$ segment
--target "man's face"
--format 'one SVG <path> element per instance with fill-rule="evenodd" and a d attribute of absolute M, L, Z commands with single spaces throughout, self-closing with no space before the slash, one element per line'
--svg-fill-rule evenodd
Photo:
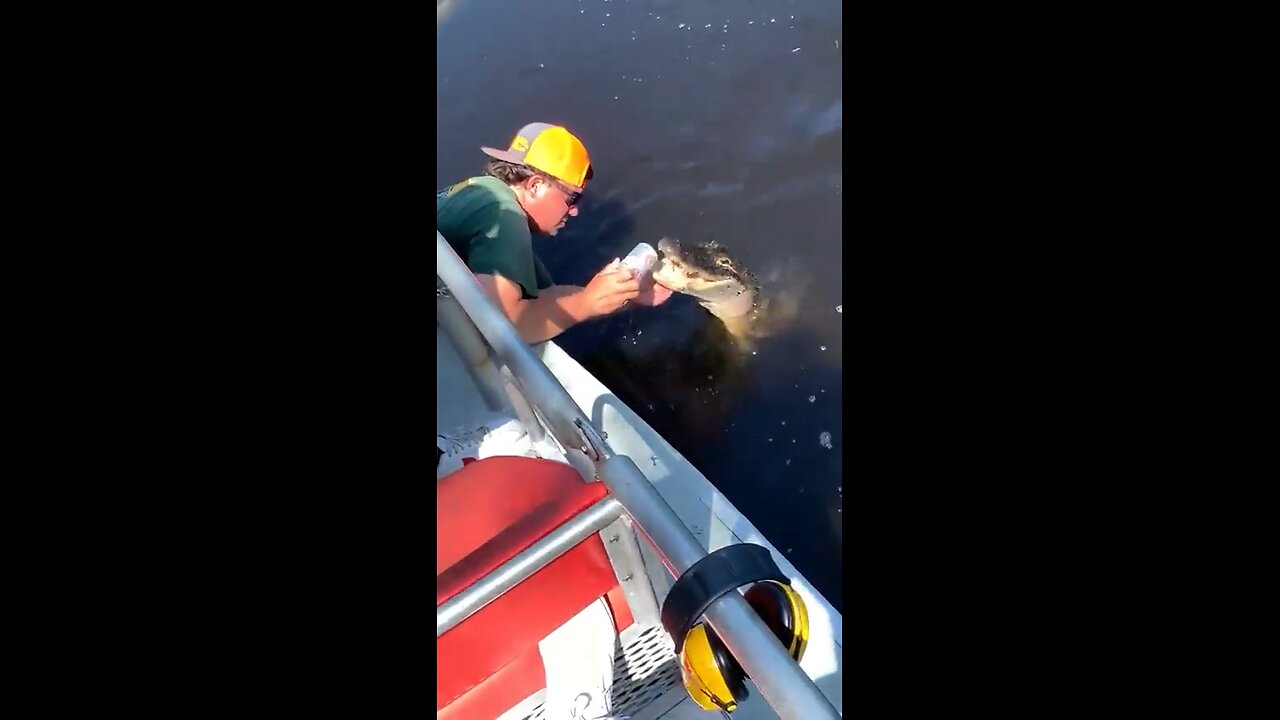
<path fill-rule="evenodd" d="M 575 188 L 554 177 L 539 174 L 531 177 L 526 181 L 527 201 L 524 207 L 539 231 L 548 235 L 555 235 L 565 224 L 569 218 L 578 214 L 577 202 L 585 188 Z"/>

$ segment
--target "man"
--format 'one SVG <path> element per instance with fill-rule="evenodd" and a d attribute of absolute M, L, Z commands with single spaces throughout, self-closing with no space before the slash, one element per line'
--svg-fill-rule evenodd
<path fill-rule="evenodd" d="M 545 267 L 533 253 L 532 232 L 554 236 L 579 211 L 577 206 L 593 173 L 585 145 L 564 127 L 534 122 L 520 129 L 506 151 L 484 146 L 480 149 L 491 158 L 483 176 L 470 178 L 437 193 L 437 229 L 479 279 L 480 285 L 504 312 L 525 342 L 534 343 L 553 338 L 580 322 L 612 313 L 630 304 L 656 305 L 666 301 L 673 291 L 654 283 L 650 277 L 636 279 L 627 267 L 612 262 L 596 274 L 585 287 L 553 284 Z"/>
<path fill-rule="evenodd" d="M 578 212 L 578 202 L 594 172 L 583 143 L 563 127 L 535 122 L 520 129 L 506 151 L 484 146 L 480 149 L 491 158 L 483 176 L 470 178 L 437 193 L 437 229 L 476 276 L 482 288 L 499 305 L 525 342 L 533 343 L 551 339 L 583 320 L 606 315 L 630 304 L 656 305 L 668 300 L 673 291 L 654 283 L 650 277 L 636 279 L 628 268 L 614 261 L 596 274 L 585 287 L 553 284 L 548 271 L 532 250 L 532 232 L 554 235 Z M 524 427 L 516 419 L 499 415 L 477 428 L 437 434 L 437 478 L 458 469 L 467 459 L 501 455 L 534 454 Z"/>

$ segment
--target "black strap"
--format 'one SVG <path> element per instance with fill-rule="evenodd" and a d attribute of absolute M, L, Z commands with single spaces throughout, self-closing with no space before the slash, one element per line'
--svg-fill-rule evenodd
<path fill-rule="evenodd" d="M 733 544 L 712 552 L 697 562 L 676 580 L 663 603 L 661 617 L 663 626 L 674 642 L 676 655 L 680 653 L 687 633 L 714 601 L 744 585 L 764 580 L 774 580 L 789 584 L 789 579 L 781 572 L 767 548 L 753 544 Z"/>

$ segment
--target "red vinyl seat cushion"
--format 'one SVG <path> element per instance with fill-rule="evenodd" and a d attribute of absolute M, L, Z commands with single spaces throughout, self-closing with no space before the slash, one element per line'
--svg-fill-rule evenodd
<path fill-rule="evenodd" d="M 599 536 L 591 536 L 441 636 L 437 638 L 437 720 L 493 718 L 546 685 L 537 644 L 597 598 L 608 594 L 616 618 L 622 595 Z M 537 458 L 497 456 L 471 463 L 437 482 L 437 607 L 607 494 L 602 482 L 587 483 L 567 464 Z"/>

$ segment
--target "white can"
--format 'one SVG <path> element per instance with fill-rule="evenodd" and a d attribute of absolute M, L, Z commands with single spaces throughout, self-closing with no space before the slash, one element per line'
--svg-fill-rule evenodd
<path fill-rule="evenodd" d="M 647 243 L 641 242 L 620 261 L 632 269 L 636 277 L 641 277 L 650 272 L 657 261 L 658 257 L 657 251 Z"/>

